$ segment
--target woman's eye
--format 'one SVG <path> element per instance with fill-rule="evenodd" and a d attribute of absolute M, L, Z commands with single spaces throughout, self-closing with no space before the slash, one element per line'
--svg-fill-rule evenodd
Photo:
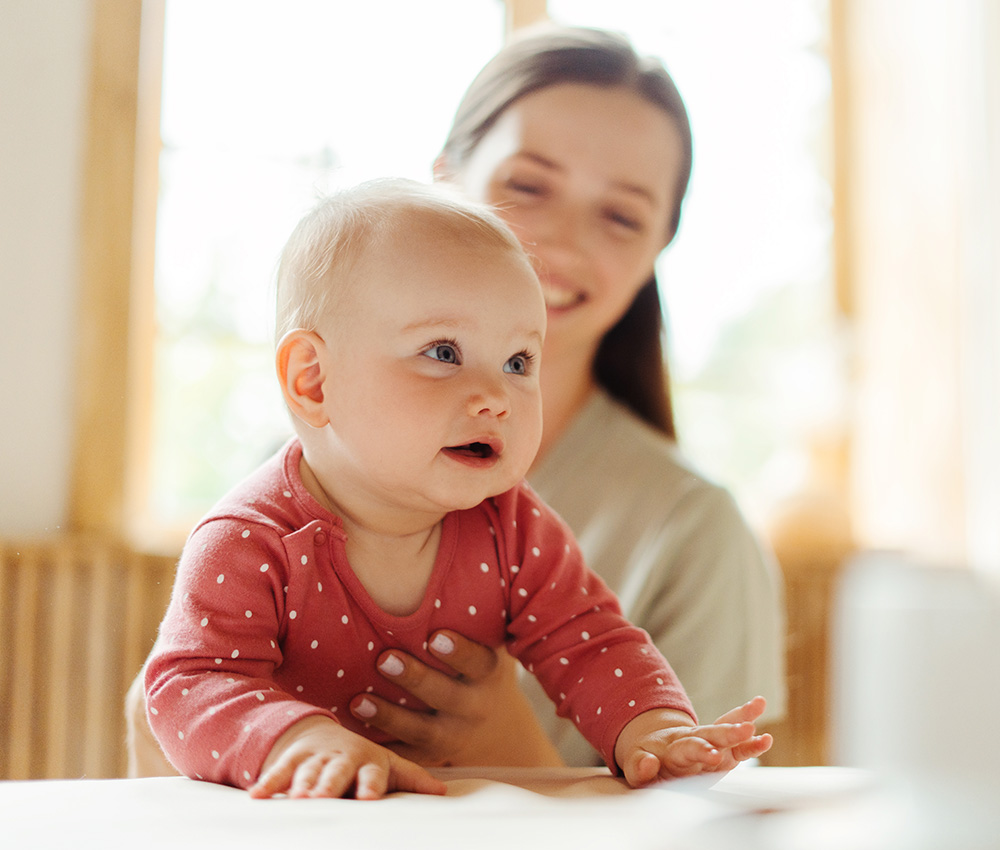
<path fill-rule="evenodd" d="M 539 185 L 534 183 L 517 180 L 507 180 L 507 188 L 517 193 L 528 195 L 538 195 L 542 194 L 543 188 Z"/>
<path fill-rule="evenodd" d="M 533 358 L 530 354 L 524 353 L 511 357 L 506 363 L 504 367 L 505 372 L 517 375 L 525 375 L 529 373 L 530 365 Z"/>
<path fill-rule="evenodd" d="M 629 230 L 638 231 L 642 230 L 642 222 L 631 216 L 614 211 L 607 211 L 606 218 L 614 224 Z"/>
<path fill-rule="evenodd" d="M 444 363 L 453 364 L 459 363 L 459 354 L 456 346 L 450 343 L 437 343 L 422 353 L 426 356 Z"/>

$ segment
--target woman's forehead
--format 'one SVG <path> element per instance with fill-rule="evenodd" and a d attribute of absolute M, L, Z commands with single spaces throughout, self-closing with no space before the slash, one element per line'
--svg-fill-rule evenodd
<path fill-rule="evenodd" d="M 473 157 L 498 159 L 518 155 L 528 157 L 542 166 L 555 169 L 587 169 L 619 188 L 652 195 L 665 200 L 675 185 L 683 157 L 681 135 L 671 117 L 662 109 L 632 90 L 624 87 L 603 87 L 590 84 L 567 83 L 552 86 L 527 94 L 510 105 L 483 140 Z"/>

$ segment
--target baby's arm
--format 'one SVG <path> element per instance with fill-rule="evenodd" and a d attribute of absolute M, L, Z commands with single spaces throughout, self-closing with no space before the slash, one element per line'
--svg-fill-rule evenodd
<path fill-rule="evenodd" d="M 761 755 L 770 748 L 772 740 L 769 734 L 756 735 L 754 722 L 764 711 L 765 699 L 758 696 L 743 705 L 728 712 L 711 725 L 694 725 L 690 717 L 683 712 L 667 709 L 655 709 L 639 715 L 627 724 L 619 735 L 615 748 L 616 761 L 631 786 L 639 787 L 659 778 L 678 777 L 706 772 L 730 770 L 740 762 Z"/>
<path fill-rule="evenodd" d="M 343 797 L 353 789 L 356 799 L 377 799 L 392 791 L 407 791 L 430 794 L 445 794 L 445 786 L 421 767 L 347 729 L 328 717 L 310 716 L 293 725 L 276 741 L 264 763 L 259 779 L 249 790 L 252 797 L 265 798 L 284 792 L 293 797 Z"/>

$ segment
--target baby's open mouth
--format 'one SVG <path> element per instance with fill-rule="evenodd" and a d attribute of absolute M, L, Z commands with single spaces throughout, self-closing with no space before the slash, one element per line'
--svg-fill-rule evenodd
<path fill-rule="evenodd" d="M 450 453 L 468 457 L 473 457 L 485 459 L 493 457 L 496 453 L 493 447 L 487 443 L 479 442 L 473 442 L 471 443 L 459 446 L 447 447 L 446 450 Z"/>

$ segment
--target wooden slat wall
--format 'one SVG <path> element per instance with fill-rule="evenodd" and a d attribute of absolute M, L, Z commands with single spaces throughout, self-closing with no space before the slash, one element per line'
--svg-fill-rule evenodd
<path fill-rule="evenodd" d="M 818 489 L 800 494 L 772 517 L 769 537 L 783 574 L 787 623 L 786 648 L 788 702 L 786 719 L 768 730 L 774 734 L 775 744 L 762 760 L 767 765 L 799 766 L 828 764 L 830 759 L 831 705 L 831 631 L 836 592 L 843 566 L 855 550 L 850 522 L 842 508 L 844 500 L 829 490 Z"/>
<path fill-rule="evenodd" d="M 831 673 L 830 640 L 833 602 L 842 561 L 828 562 L 819 558 L 811 563 L 783 564 L 787 610 L 787 636 L 786 653 L 788 700 L 786 719 L 768 728 L 775 738 L 771 751 L 761 759 L 764 764 L 774 766 L 799 766 L 830 764 L 830 677 Z"/>
<path fill-rule="evenodd" d="M 177 558 L 131 552 L 123 547 L 87 539 L 68 538 L 54 541 L 21 543 L 0 540 L 0 779 L 105 778 L 126 776 L 124 695 L 150 650 L 171 590 Z M 800 551 L 787 544 L 776 547 L 784 569 L 788 612 L 789 717 L 775 728 L 776 746 L 764 759 L 766 764 L 804 765 L 828 762 L 828 642 L 833 589 L 846 552 L 836 545 Z"/>
<path fill-rule="evenodd" d="M 176 558 L 136 553 L 116 545 L 85 539 L 63 539 L 40 542 L 0 541 L 0 779 L 69 778 L 104 778 L 125 776 L 124 694 L 151 646 L 171 590 Z"/>

